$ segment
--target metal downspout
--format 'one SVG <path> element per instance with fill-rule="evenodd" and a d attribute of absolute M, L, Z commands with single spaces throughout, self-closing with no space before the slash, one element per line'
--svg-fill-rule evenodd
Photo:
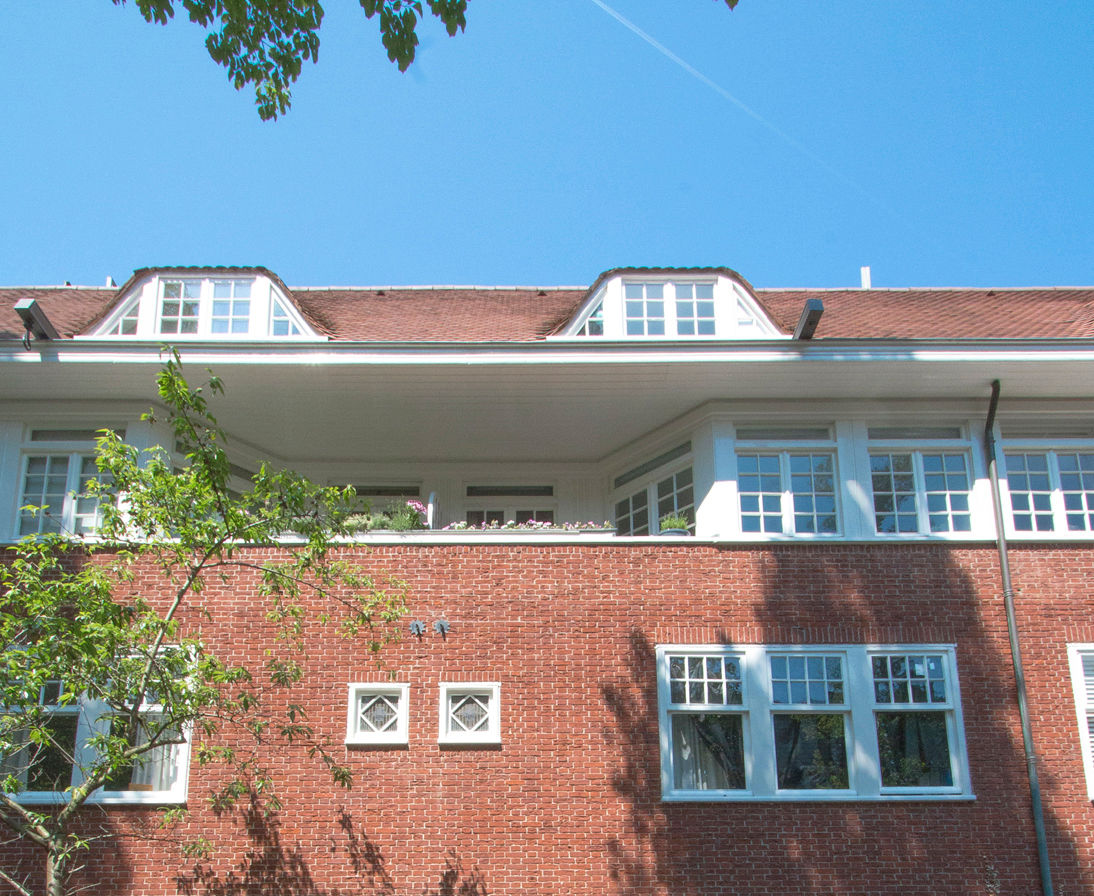
<path fill-rule="evenodd" d="M 989 475 L 991 484 L 1000 566 L 1007 623 L 1028 776 L 1043 896 L 1053 896 L 1053 889 L 1041 795 L 1037 771 L 1037 763 L 1027 705 L 1027 693 L 1020 652 L 1012 583 L 1003 524 L 1002 500 L 998 474 L 996 444 L 994 433 L 995 418 L 1000 392 L 1000 380 L 992 381 L 992 392 L 984 436 Z"/>

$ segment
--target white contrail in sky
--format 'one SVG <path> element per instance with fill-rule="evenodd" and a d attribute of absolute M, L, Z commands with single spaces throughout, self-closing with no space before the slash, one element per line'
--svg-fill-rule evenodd
<path fill-rule="evenodd" d="M 646 32 L 601 0 L 590 0 L 597 6 L 633 33 L 683 69 L 692 76 L 710 88 L 750 117 L 771 131 L 799 152 L 806 156 L 831 174 L 860 192 L 877 205 L 877 200 L 863 188 L 798 141 L 763 117 L 720 85 L 674 53 Z"/>

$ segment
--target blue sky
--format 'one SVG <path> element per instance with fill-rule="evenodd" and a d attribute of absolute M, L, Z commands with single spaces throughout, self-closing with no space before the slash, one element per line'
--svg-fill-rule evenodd
<path fill-rule="evenodd" d="M 145 24 L 133 5 L 117 8 L 107 0 L 7 4 L 5 53 L 0 58 L 0 197 L 0 284 L 121 283 L 136 267 L 177 264 L 262 264 L 293 284 L 589 284 L 601 270 L 623 265 L 728 265 L 758 286 L 857 286 L 860 265 L 872 266 L 874 286 L 1094 285 L 1094 18 L 1087 0 L 1032 5 L 1011 0 L 912 3 L 893 0 L 743 0 L 733 13 L 715 0 L 471 0 L 467 32 L 449 39 L 438 25 L 426 25 L 416 65 L 402 75 L 385 59 L 376 30 L 352 0 L 328 0 L 318 64 L 305 66 L 289 115 L 272 124 L 259 121 L 250 91 L 236 92 L 205 52 L 201 30 L 182 19 L 162 28 Z"/>

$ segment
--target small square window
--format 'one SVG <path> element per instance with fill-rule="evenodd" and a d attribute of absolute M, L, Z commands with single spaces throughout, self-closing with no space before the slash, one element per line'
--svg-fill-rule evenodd
<path fill-rule="evenodd" d="M 399 745 L 408 743 L 408 718 L 409 684 L 401 683 L 354 683 L 349 686 L 346 745 Z"/>
<path fill-rule="evenodd" d="M 439 742 L 443 744 L 500 744 L 500 683 L 469 682 L 465 683 L 442 683 L 440 687 L 440 713 Z"/>

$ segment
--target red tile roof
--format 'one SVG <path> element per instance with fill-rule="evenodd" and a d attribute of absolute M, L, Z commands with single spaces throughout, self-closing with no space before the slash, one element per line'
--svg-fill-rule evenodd
<path fill-rule="evenodd" d="M 384 289 L 297 289 L 292 294 L 302 311 L 334 339 L 347 340 L 434 342 L 447 341 L 470 342 L 537 341 L 570 319 L 585 298 L 585 289 L 485 288 L 394 288 Z"/>
<path fill-rule="evenodd" d="M 848 289 L 844 290 L 756 289 L 753 294 L 785 334 L 793 332 L 806 299 L 821 298 L 825 309 L 814 338 L 1053 338 L 1094 337 L 1094 288 L 1058 288 L 1006 289 Z M 318 331 L 337 341 L 422 342 L 536 342 L 561 328 L 579 309 L 590 290 L 579 288 L 394 287 L 390 288 L 300 288 L 287 292 Z M 0 339 L 22 338 L 23 327 L 12 306 L 22 298 L 35 298 L 64 338 L 86 331 L 107 313 L 122 289 L 69 287 L 0 288 Z M 186 270 L 250 270 L 267 272 L 257 268 L 194 268 Z M 645 271 L 665 273 L 671 270 L 627 268 L 607 272 Z M 712 271 L 739 276 L 719 267 L 687 270 Z"/>
<path fill-rule="evenodd" d="M 966 289 L 927 289 L 820 290 L 762 289 L 756 291 L 758 299 L 784 331 L 792 333 L 807 298 L 821 298 L 825 308 L 814 338 L 853 337 L 890 338 L 1027 338 L 1094 337 L 1094 288 Z"/>
<path fill-rule="evenodd" d="M 118 290 L 112 288 L 66 287 L 0 287 L 0 339 L 23 338 L 24 326 L 12 306 L 22 299 L 31 298 L 36 300 L 62 337 L 70 337 L 83 331 L 109 308 L 118 296 Z"/>

